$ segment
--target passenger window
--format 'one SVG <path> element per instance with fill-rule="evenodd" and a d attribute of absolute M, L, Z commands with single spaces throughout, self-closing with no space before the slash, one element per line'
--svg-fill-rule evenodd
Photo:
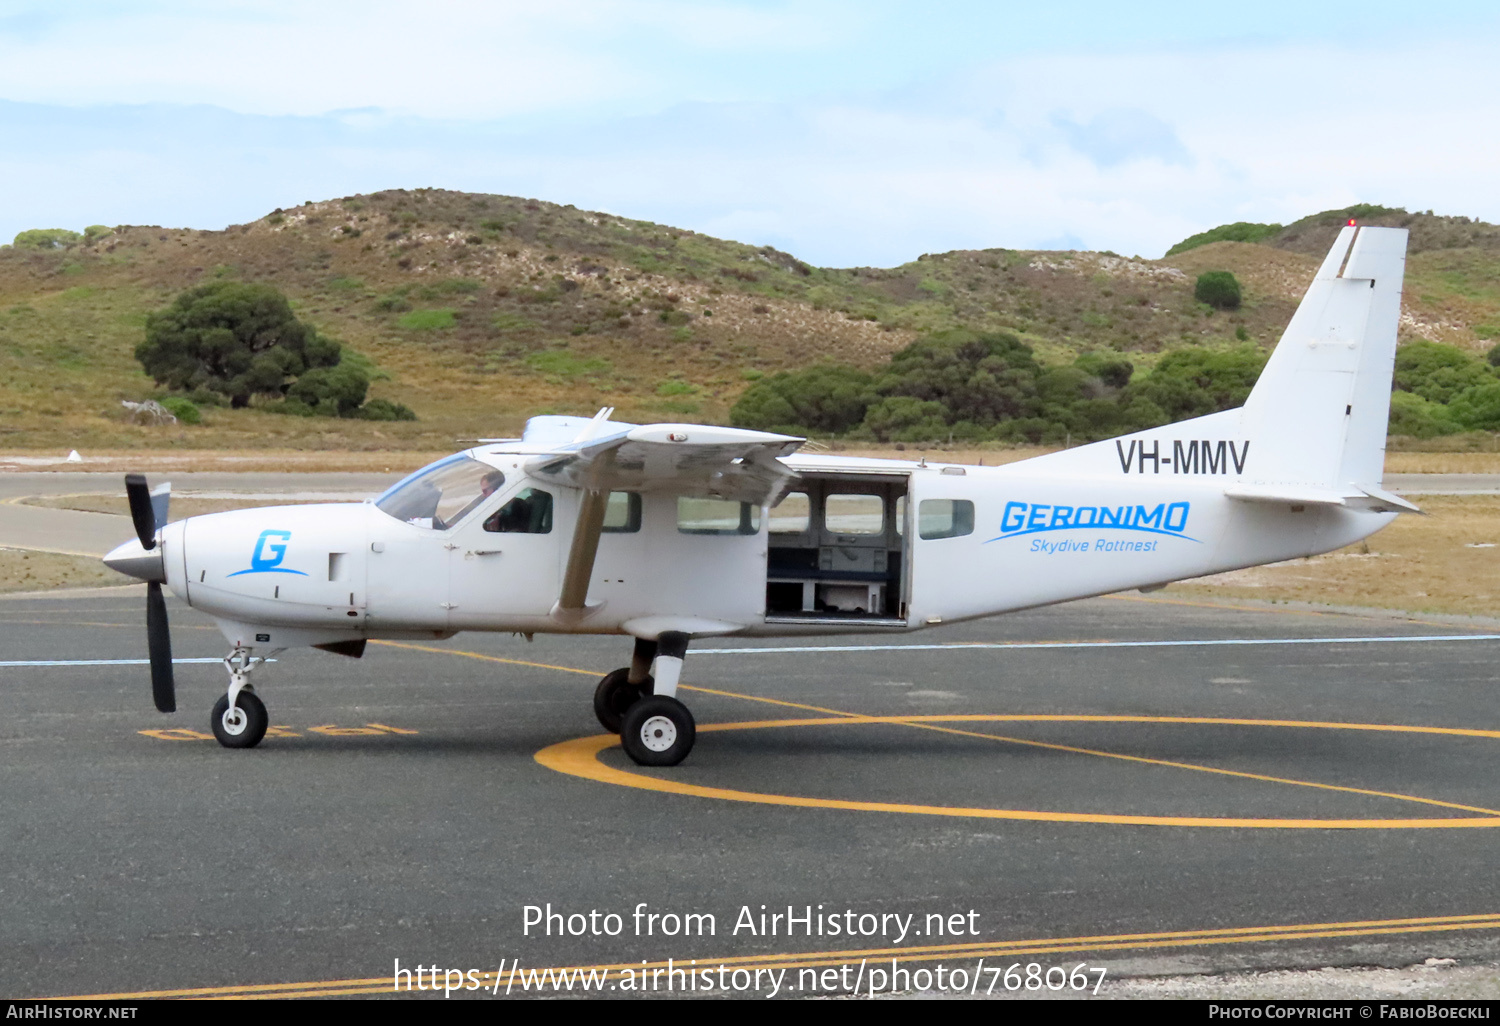
<path fill-rule="evenodd" d="M 901 495 L 897 497 L 895 502 L 894 523 L 897 536 L 904 536 L 906 509 L 906 495 Z"/>
<path fill-rule="evenodd" d="M 878 535 L 884 532 L 884 502 L 879 495 L 845 494 L 833 494 L 826 497 L 824 522 L 826 531 L 837 534 L 858 535 Z"/>
<path fill-rule="evenodd" d="M 769 533 L 774 534 L 799 534 L 805 532 L 810 525 L 810 501 L 806 492 L 790 492 L 769 513 Z"/>
<path fill-rule="evenodd" d="M 758 533 L 760 528 L 760 506 L 728 500 L 679 496 L 677 507 L 677 524 L 680 533 L 706 535 L 752 535 Z"/>
<path fill-rule="evenodd" d="M 631 492 L 610 492 L 602 528 L 604 533 L 634 533 L 640 530 L 642 519 L 642 503 L 640 494 Z"/>
<path fill-rule="evenodd" d="M 960 537 L 971 534 L 974 529 L 974 504 L 968 500 L 927 499 L 920 502 L 918 514 L 919 538 L 926 540 Z"/>
<path fill-rule="evenodd" d="M 550 533 L 552 526 L 553 502 L 551 494 L 534 488 L 525 488 L 484 522 L 483 529 L 487 532 L 544 534 Z"/>

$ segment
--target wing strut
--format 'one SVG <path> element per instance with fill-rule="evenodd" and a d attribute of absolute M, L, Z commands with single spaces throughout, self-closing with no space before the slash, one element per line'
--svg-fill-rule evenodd
<path fill-rule="evenodd" d="M 585 610 L 588 591 L 596 558 L 609 496 L 608 490 L 583 490 L 571 547 L 555 612 L 578 614 Z"/>

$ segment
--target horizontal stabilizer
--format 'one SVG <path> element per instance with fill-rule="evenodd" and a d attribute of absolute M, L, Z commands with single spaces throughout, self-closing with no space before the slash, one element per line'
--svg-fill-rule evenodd
<path fill-rule="evenodd" d="M 1225 489 L 1225 496 L 1236 500 L 1277 504 L 1336 506 L 1364 512 L 1388 513 L 1397 512 L 1421 513 L 1420 508 L 1405 499 L 1380 489 L 1341 490 L 1308 486 L 1237 483 Z"/>

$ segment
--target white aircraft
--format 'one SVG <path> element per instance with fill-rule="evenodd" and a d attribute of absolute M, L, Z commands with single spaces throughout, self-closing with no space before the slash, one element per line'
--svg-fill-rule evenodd
<path fill-rule="evenodd" d="M 1414 505 L 1380 488 L 1407 237 L 1405 230 L 1350 226 L 1341 231 L 1244 407 L 994 468 L 794 454 L 804 439 L 762 432 L 689 424 L 628 425 L 611 421 L 609 408 L 592 418 L 535 417 L 520 439 L 490 440 L 417 471 L 368 503 L 258 507 L 166 522 L 170 485 L 151 493 L 140 474 L 126 477 L 137 535 L 104 558 L 107 565 L 148 582 L 148 633 L 154 697 L 161 712 L 176 710 L 163 586 L 216 621 L 231 646 L 228 690 L 211 712 L 213 734 L 228 748 L 259 743 L 269 721 L 249 678 L 266 657 L 299 645 L 360 657 L 368 639 L 444 639 L 464 630 L 622 635 L 635 639 L 630 665 L 603 676 L 593 697 L 596 716 L 640 765 L 676 765 L 694 746 L 695 721 L 676 693 L 691 640 L 719 636 L 898 633 L 1325 552 L 1365 538 Z"/>

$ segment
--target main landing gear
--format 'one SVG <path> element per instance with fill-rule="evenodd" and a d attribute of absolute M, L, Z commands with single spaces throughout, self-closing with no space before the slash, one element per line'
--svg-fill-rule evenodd
<path fill-rule="evenodd" d="M 630 667 L 612 671 L 600 681 L 594 696 L 594 708 L 600 723 L 607 730 L 621 735 L 622 747 L 636 764 L 651 766 L 671 766 L 682 762 L 693 748 L 696 730 L 692 714 L 675 696 L 689 640 L 688 634 L 664 631 L 655 642 L 637 638 Z M 649 673 L 655 660 L 655 678 Z"/>
<path fill-rule="evenodd" d="M 269 724 L 266 708 L 254 692 L 249 680 L 251 672 L 265 661 L 264 657 L 252 658 L 248 649 L 236 648 L 223 662 L 230 675 L 230 683 L 227 693 L 216 702 L 211 715 L 211 730 L 221 745 L 230 748 L 252 748 L 263 739 Z"/>

